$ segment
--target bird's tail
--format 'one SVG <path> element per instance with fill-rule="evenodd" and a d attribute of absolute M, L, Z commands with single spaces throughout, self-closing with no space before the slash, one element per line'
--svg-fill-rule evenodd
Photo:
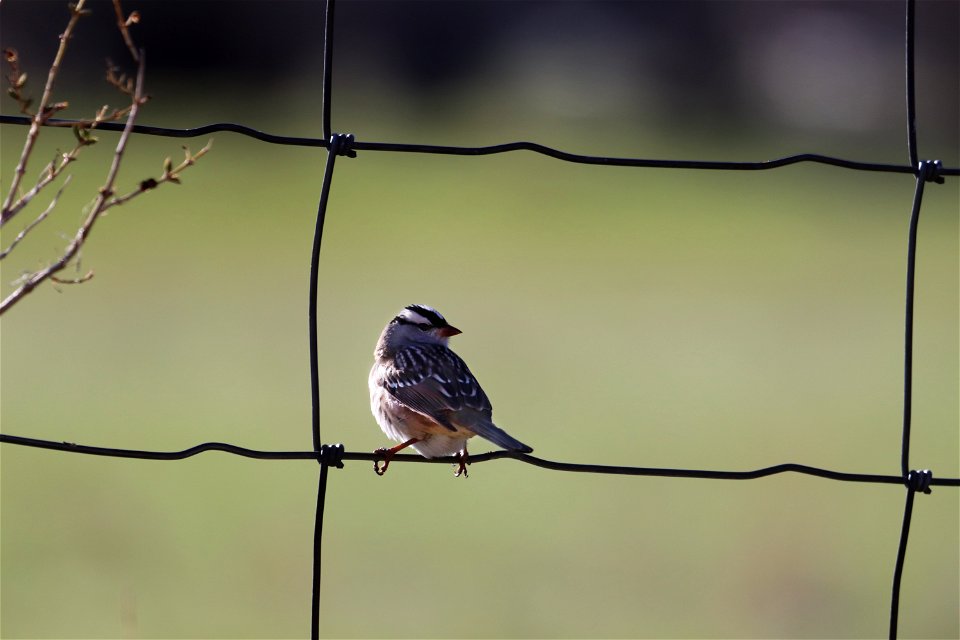
<path fill-rule="evenodd" d="M 478 435 L 507 450 L 525 453 L 530 453 L 534 450 L 529 446 L 517 440 L 498 427 L 493 422 L 480 420 L 475 424 L 470 426 L 471 430 Z"/>

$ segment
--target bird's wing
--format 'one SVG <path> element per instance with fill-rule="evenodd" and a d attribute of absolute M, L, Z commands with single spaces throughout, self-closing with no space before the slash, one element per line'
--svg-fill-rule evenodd
<path fill-rule="evenodd" d="M 381 384 L 393 396 L 412 409 L 430 418 L 449 429 L 455 431 L 455 414 L 466 409 L 489 417 L 492 411 L 490 402 L 463 360 L 448 348 L 442 345 L 411 345 L 399 351 L 394 358 L 393 366 L 387 372 Z"/>

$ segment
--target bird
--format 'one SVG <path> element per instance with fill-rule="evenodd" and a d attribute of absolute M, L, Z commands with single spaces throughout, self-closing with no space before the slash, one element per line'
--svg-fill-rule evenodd
<path fill-rule="evenodd" d="M 395 454 L 409 446 L 426 458 L 456 455 L 458 464 L 455 476 L 466 475 L 467 454 L 466 443 L 469 438 L 478 435 L 510 452 L 531 453 L 532 448 L 509 435 L 492 421 L 492 406 L 481 386 L 464 361 L 448 347 L 449 338 L 463 332 L 453 326 L 434 308 L 421 304 L 411 304 L 402 309 L 384 328 L 376 344 L 373 363 L 368 380 L 372 413 L 384 433 L 399 445 L 375 450 L 374 470 L 382 477 Z"/>

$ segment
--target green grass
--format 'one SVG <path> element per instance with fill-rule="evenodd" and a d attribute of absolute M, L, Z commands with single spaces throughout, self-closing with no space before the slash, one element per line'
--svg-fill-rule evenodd
<path fill-rule="evenodd" d="M 805 166 L 760 173 L 661 171 L 571 166 L 523 152 L 489 159 L 363 153 L 338 162 L 323 241 L 319 298 L 322 440 L 368 451 L 387 443 L 369 413 L 365 380 L 378 330 L 400 307 L 411 302 L 431 303 L 465 332 L 453 341 L 492 397 L 497 421 L 546 458 L 581 462 L 736 470 L 793 462 L 855 472 L 898 474 L 901 418 L 903 282 L 912 178 Z M 885 635 L 904 491 L 894 486 L 853 485 L 794 475 L 746 482 L 564 475 L 502 460 L 473 467 L 466 481 L 442 465 L 396 465 L 381 479 L 364 462 L 331 471 L 325 524 L 322 634 L 329 637 L 878 637 Z M 82 287 L 42 287 L 4 317 L 2 329 L 2 431 L 94 445 L 171 450 L 213 440 L 269 450 L 311 447 L 306 315 L 308 262 L 324 155 L 320 150 L 277 149 L 224 134 L 180 187 L 164 188 L 104 217 L 82 256 L 97 275 Z M 311 544 L 317 468 L 314 463 L 253 461 L 212 453 L 182 462 L 125 461 L 2 446 L 2 637 L 303 637 L 309 632 Z M 945 477 L 958 474 L 958 181 L 928 186 L 919 238 L 913 462 Z M 955 489 L 940 488 L 917 500 L 901 600 L 902 637 L 957 637 L 959 505 Z M 78 166 L 71 195 L 3 269 L 3 294 L 19 273 L 51 257 L 71 230 L 109 152 L 106 144 Z M 163 156 L 179 154 L 175 140 L 136 139 L 124 174 L 127 186 L 158 170 Z M 20 128 L 3 127 L 2 169 L 13 167 Z M 710 147 L 709 158 L 739 156 L 738 148 Z"/>

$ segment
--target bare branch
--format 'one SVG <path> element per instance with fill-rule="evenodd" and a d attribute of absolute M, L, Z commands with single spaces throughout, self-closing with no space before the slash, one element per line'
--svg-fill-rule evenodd
<path fill-rule="evenodd" d="M 112 162 L 103 185 L 100 189 L 98 195 L 86 217 L 76 234 L 65 250 L 62 256 L 49 266 L 29 276 L 25 282 L 0 303 L 0 316 L 31 292 L 34 288 L 66 267 L 71 260 L 76 256 L 89 236 L 96 222 L 104 211 L 106 203 L 113 197 L 115 184 L 125 149 L 130 138 L 139 109 L 143 102 L 144 63 L 145 57 L 142 50 L 139 55 L 139 61 L 133 101 L 127 116 L 125 127 L 116 146 Z"/>
<path fill-rule="evenodd" d="M 136 78 L 129 77 L 109 62 L 106 77 L 108 83 L 129 98 L 129 105 L 123 108 L 101 107 L 91 120 L 52 124 L 49 117 L 68 106 L 67 102 L 52 102 L 52 88 L 62 63 L 67 44 L 80 17 L 89 13 L 83 6 L 86 0 L 78 0 L 77 4 L 70 5 L 71 19 L 61 38 L 60 47 L 50 70 L 44 95 L 33 118 L 11 188 L 0 211 L 0 226 L 12 219 L 42 191 L 62 175 L 67 165 L 75 161 L 82 148 L 98 142 L 91 132 L 102 122 L 125 119 L 125 123 L 104 181 L 92 203 L 84 209 L 82 222 L 60 256 L 45 268 L 24 275 L 13 284 L 17 288 L 0 303 L 0 316 L 46 280 L 59 284 L 79 284 L 93 278 L 93 270 L 74 278 L 65 278 L 57 274 L 72 264 L 80 274 L 80 257 L 82 249 L 96 222 L 105 212 L 165 183 L 179 183 L 181 173 L 209 151 L 213 140 L 193 155 L 186 146 L 184 160 L 176 168 L 168 157 L 164 162 L 162 176 L 141 181 L 136 189 L 124 195 L 116 195 L 116 185 L 120 167 L 140 109 L 150 99 L 144 92 L 145 56 L 143 50 L 137 50 L 128 28 L 140 20 L 137 11 L 125 17 L 119 0 L 112 0 L 118 27 L 137 66 Z M 48 124 L 72 127 L 77 140 L 74 148 L 57 156 L 44 168 L 33 187 L 21 195 L 21 188 L 28 160 L 34 148 L 40 127 Z M 9 71 L 7 78 L 11 94 L 25 111 L 31 104 L 25 94 L 26 76 L 20 72 L 18 56 L 14 50 L 5 50 Z M 69 176 L 46 209 L 20 232 L 7 249 L 0 253 L 0 260 L 4 259 L 16 246 L 52 212 L 70 179 Z"/>
<path fill-rule="evenodd" d="M 4 259 L 30 231 L 42 222 L 53 210 L 62 194 L 71 180 L 72 176 L 68 176 L 47 207 L 37 218 L 23 229 L 18 234 L 7 248 L 0 253 L 0 260 Z"/>
<path fill-rule="evenodd" d="M 81 147 L 92 142 L 88 142 L 83 144 L 79 144 L 70 151 L 61 155 L 59 164 L 54 160 L 45 167 L 36 183 L 33 187 L 14 202 L 9 210 L 11 218 L 31 202 L 34 197 L 48 185 L 57 179 L 67 165 L 76 160 Z"/>
<path fill-rule="evenodd" d="M 180 174 L 186 169 L 194 164 L 201 157 L 211 150 L 213 142 L 211 138 L 203 148 L 193 155 L 188 148 L 184 145 L 185 159 L 174 168 L 169 158 L 164 160 L 164 172 L 159 179 L 149 178 L 140 182 L 137 189 L 126 194 L 112 198 L 103 206 L 104 210 L 121 205 L 146 192 L 152 190 L 165 183 L 180 184 Z"/>
<path fill-rule="evenodd" d="M 45 169 L 40 178 L 31 189 L 8 204 L 2 212 L 0 227 L 26 207 L 35 196 L 57 178 L 67 164 L 77 159 L 81 149 L 99 141 L 91 133 L 100 123 L 118 120 L 126 117 L 131 107 L 111 109 L 105 104 L 97 112 L 92 119 L 62 123 L 48 123 L 45 118 L 42 123 L 51 126 L 72 127 L 78 143 L 68 152 L 63 154 L 61 164 L 53 163 L 51 171 Z M 11 86 L 11 94 L 21 102 L 21 106 L 29 104 L 30 100 L 23 96 L 20 91 L 25 83 L 25 74 L 19 74 L 18 57 L 17 52 L 7 49 L 5 55 L 12 69 L 7 79 Z M 106 81 L 132 100 L 134 91 L 134 81 L 123 74 L 117 76 L 116 66 L 108 65 Z M 67 106 L 66 101 L 46 106 L 47 116 Z M 142 101 L 146 101 L 147 97 L 143 96 Z"/>
<path fill-rule="evenodd" d="M 130 78 L 108 59 L 107 64 L 107 72 L 106 79 L 107 83 L 114 87 L 122 94 L 132 97 L 134 90 L 134 80 Z"/>
<path fill-rule="evenodd" d="M 8 93 L 19 105 L 20 112 L 27 115 L 31 115 L 30 108 L 32 100 L 24 91 L 28 77 L 26 73 L 21 71 L 19 64 L 19 57 L 18 52 L 14 49 L 4 49 L 3 53 L 6 62 L 9 68 L 7 75 L 7 81 L 9 85 Z"/>
<path fill-rule="evenodd" d="M 66 28 L 60 37 L 60 45 L 49 71 L 44 91 L 30 126 L 19 161 L 14 171 L 14 175 L 10 189 L 0 208 L 0 226 L 6 224 L 16 213 L 12 208 L 13 203 L 17 200 L 22 180 L 26 170 L 26 164 L 36 143 L 41 126 L 55 111 L 63 107 L 66 103 L 51 104 L 54 84 L 59 72 L 66 51 L 67 45 L 80 18 L 88 13 L 83 7 L 87 0 L 77 0 L 76 4 L 70 5 L 71 16 Z"/>
<path fill-rule="evenodd" d="M 134 61 L 139 62 L 139 53 L 135 46 L 129 31 L 129 26 L 139 23 L 140 17 L 139 12 L 135 11 L 131 13 L 128 17 L 124 17 L 120 0 L 113 0 L 113 5 L 117 20 L 117 26 L 120 31 L 128 49 Z"/>

